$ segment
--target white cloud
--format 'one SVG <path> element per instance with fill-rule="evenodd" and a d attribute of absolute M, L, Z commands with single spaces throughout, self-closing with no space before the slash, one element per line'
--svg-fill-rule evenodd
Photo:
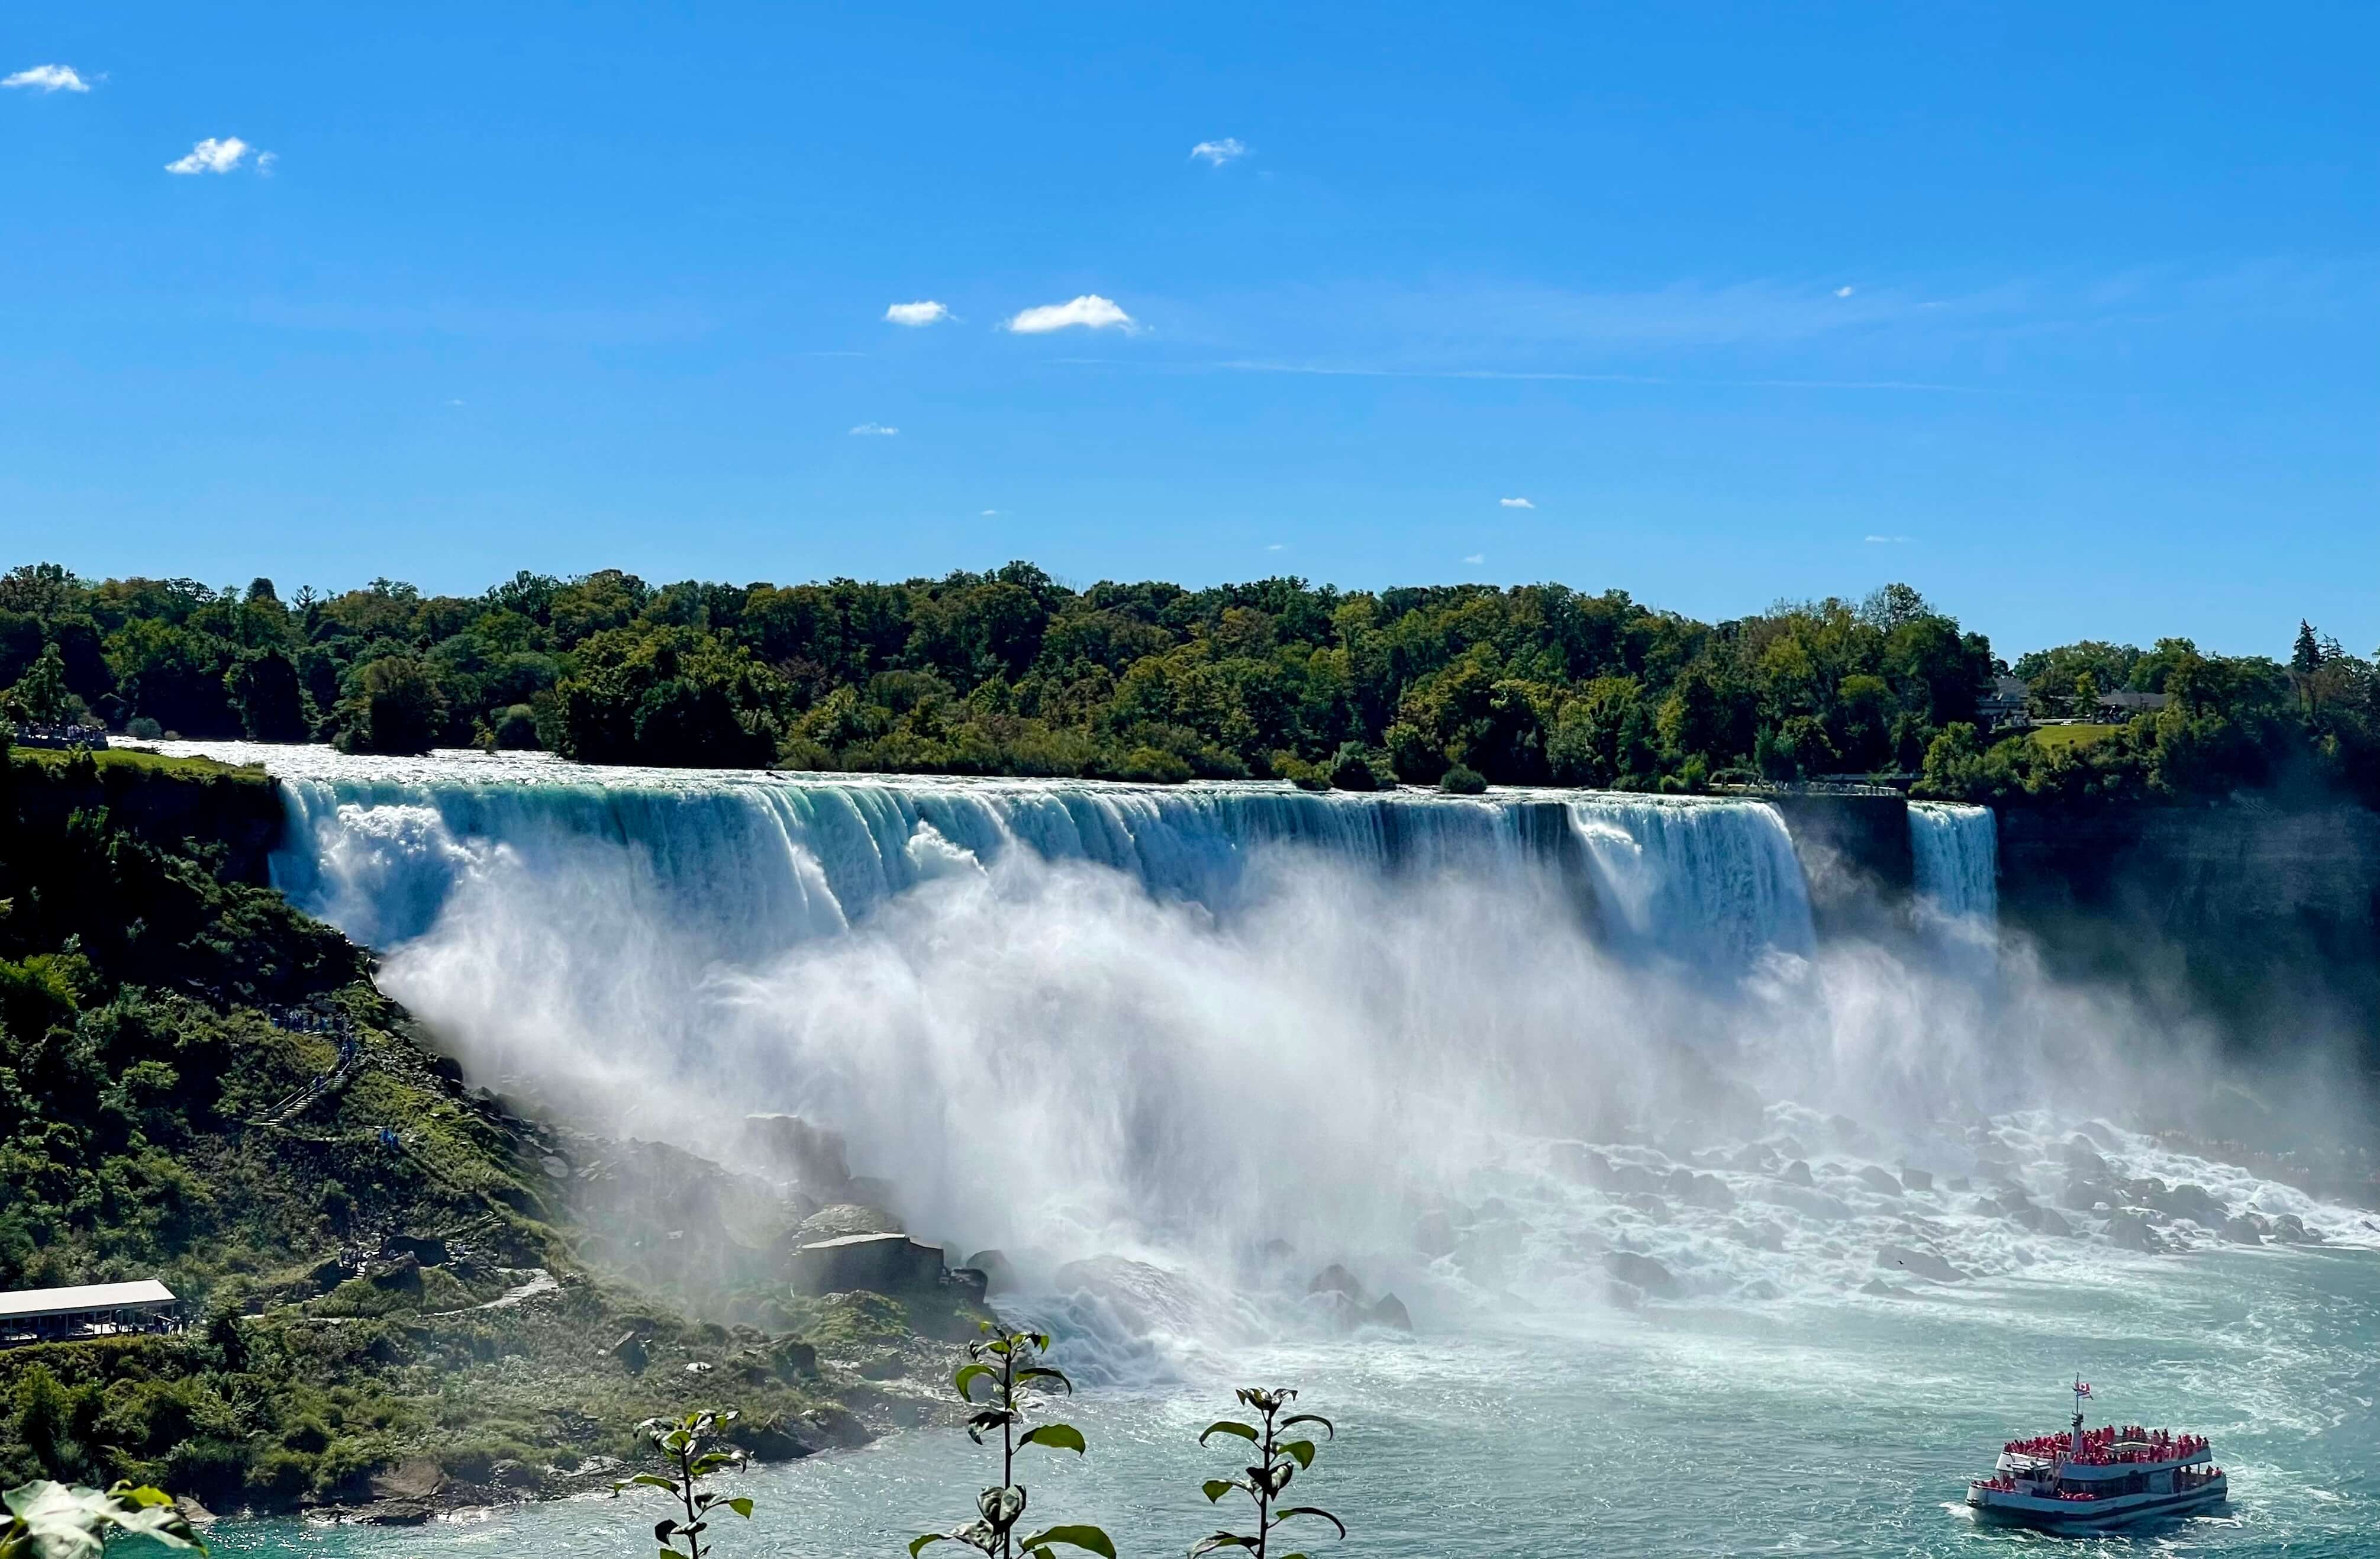
<path fill-rule="evenodd" d="M 1524 496 L 1522 497 L 1504 497 L 1499 499 L 1500 505 L 1509 508 L 1523 509 L 1534 509 L 1535 505 L 1531 500 Z"/>
<path fill-rule="evenodd" d="M 1189 154 L 1192 159 L 1207 161 L 1211 166 L 1219 166 L 1245 155 L 1248 148 L 1236 138 L 1227 137 L 1220 140 L 1202 141 L 1194 146 Z"/>
<path fill-rule="evenodd" d="M 1025 309 L 1007 323 L 1006 329 L 1017 334 L 1043 334 L 1076 326 L 1095 329 L 1111 327 L 1133 328 L 1135 322 L 1120 306 L 1109 299 L 1095 294 L 1080 296 L 1066 303 Z"/>
<path fill-rule="evenodd" d="M 939 301 L 920 300 L 889 305 L 883 316 L 884 321 L 905 326 L 920 327 L 949 320 L 952 316 L 947 307 Z"/>
<path fill-rule="evenodd" d="M 1834 296 L 1840 298 L 1852 297 L 1855 289 L 1852 286 L 1846 285 L 1836 289 Z"/>
<path fill-rule="evenodd" d="M 1485 560 L 1484 554 L 1473 554 L 1464 555 L 1463 560 L 1466 565 L 1482 565 Z"/>
<path fill-rule="evenodd" d="M 1283 550 L 1285 544 L 1280 543 L 1270 543 L 1264 549 L 1269 552 L 1278 552 Z"/>
<path fill-rule="evenodd" d="M 90 84 L 73 67 L 47 63 L 13 73 L 0 79 L 0 88 L 23 88 L 48 93 L 62 91 L 79 93 L 91 91 Z"/>
<path fill-rule="evenodd" d="M 871 421 L 854 426 L 849 431 L 850 434 L 856 436 L 893 436 L 898 434 L 899 431 L 897 427 L 882 425 Z"/>
<path fill-rule="evenodd" d="M 210 137 L 197 142 L 190 152 L 165 166 L 167 171 L 177 175 L 226 174 L 236 169 L 252 149 L 238 137 L 216 138 Z"/>
<path fill-rule="evenodd" d="M 1864 537 L 1864 542 L 1869 544 L 1907 544 L 1913 539 L 1904 535 L 1889 535 L 1869 534 Z"/>
<path fill-rule="evenodd" d="M 980 518 L 998 518 L 1002 516 L 1007 512 L 994 508 L 988 508 L 980 511 Z"/>
<path fill-rule="evenodd" d="M 255 164 L 256 171 L 261 175 L 269 176 L 273 166 L 277 164 L 278 156 L 276 152 L 265 152 L 258 155 Z"/>

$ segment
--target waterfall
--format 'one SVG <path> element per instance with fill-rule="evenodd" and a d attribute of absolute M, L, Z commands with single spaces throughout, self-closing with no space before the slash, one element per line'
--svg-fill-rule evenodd
<path fill-rule="evenodd" d="M 1587 894 L 1616 944 L 1643 954 L 1740 968 L 1770 949 L 1806 956 L 1813 945 L 1809 907 L 1789 838 L 1774 810 L 1754 802 L 1573 793 L 1550 802 L 1539 792 L 1459 798 L 1417 791 L 1363 796 L 1251 783 L 1161 787 L 1062 780 L 970 780 L 584 769 L 539 759 L 456 756 L 434 761 L 359 760 L 313 752 L 276 759 L 290 820 L 273 874 L 294 901 L 385 951 L 426 934 L 470 883 L 505 866 L 539 880 L 574 879 L 580 894 L 640 907 L 654 920 L 737 962 L 848 930 L 919 884 L 953 872 L 981 871 L 1025 850 L 1043 862 L 1088 864 L 1120 873 L 1153 897 L 1230 915 L 1269 858 L 1316 857 L 1373 877 L 1464 873 L 1494 884 L 1531 872 L 1585 871 Z"/>
<path fill-rule="evenodd" d="M 1913 861 L 1915 891 L 1921 902 L 1943 919 L 1990 926 L 1997 922 L 1997 831 L 1994 814 L 1985 807 L 1913 801 L 1909 808 L 1909 825 Z"/>

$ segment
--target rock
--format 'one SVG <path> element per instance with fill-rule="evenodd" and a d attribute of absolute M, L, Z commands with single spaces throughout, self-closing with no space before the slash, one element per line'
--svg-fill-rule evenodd
<path fill-rule="evenodd" d="M 898 1233 L 862 1233 L 808 1242 L 797 1247 L 790 1255 L 789 1278 L 795 1293 L 815 1297 L 853 1290 L 893 1294 L 934 1285 L 943 1273 L 941 1248 L 921 1245 Z"/>
<path fill-rule="evenodd" d="M 745 1116 L 741 1142 L 746 1156 L 792 1179 L 800 1188 L 822 1200 L 841 1200 L 848 1194 L 851 1181 L 845 1141 L 839 1133 L 811 1125 L 797 1114 L 768 1114 Z"/>
<path fill-rule="evenodd" d="M 307 1280 L 317 1295 L 326 1295 L 353 1274 L 339 1256 L 334 1256 L 322 1261 L 310 1271 Z"/>
<path fill-rule="evenodd" d="M 1900 1270 L 1929 1282 L 1949 1284 L 1967 1281 L 1967 1275 L 1945 1260 L 1928 1253 L 1900 1246 L 1887 1245 L 1879 1248 L 1876 1259 L 1877 1266 Z"/>
<path fill-rule="evenodd" d="M 775 1372 L 782 1378 L 799 1377 L 815 1378 L 818 1373 L 818 1357 L 815 1346 L 808 1342 L 792 1338 L 783 1338 L 772 1344 L 769 1351 Z"/>
<path fill-rule="evenodd" d="M 370 1476 L 368 1488 L 374 1498 L 387 1500 L 426 1500 L 433 1498 L 445 1485 L 448 1479 L 437 1461 L 427 1457 L 411 1457 Z"/>
<path fill-rule="evenodd" d="M 1658 1224 L 1670 1222 L 1670 1210 L 1666 1202 L 1658 1196 L 1644 1192 L 1631 1192 L 1619 1197 L 1620 1202 Z"/>
<path fill-rule="evenodd" d="M 812 1447 L 797 1431 L 798 1420 L 789 1422 L 772 1414 L 758 1419 L 742 1419 L 731 1427 L 729 1439 L 756 1461 L 783 1461 L 807 1456 L 812 1453 Z"/>
<path fill-rule="evenodd" d="M 620 1361 L 632 1374 L 640 1374 L 650 1364 L 650 1357 L 643 1339 L 637 1332 L 631 1331 L 620 1338 L 606 1351 Z"/>
<path fill-rule="evenodd" d="M 801 1222 L 792 1239 L 796 1246 L 859 1235 L 901 1234 L 905 1232 L 899 1220 L 879 1207 L 849 1202 L 829 1205 Z"/>
<path fill-rule="evenodd" d="M 2244 1216 L 2232 1216 L 2224 1220 L 2219 1230 L 2221 1237 L 2231 1243 L 2260 1247 L 2264 1243 L 2262 1233 L 2251 1218 Z"/>
<path fill-rule="evenodd" d="M 1972 1183 L 1968 1176 L 1955 1176 L 1947 1183 L 1947 1189 L 1956 1192 L 1964 1193 L 1972 1190 Z"/>
<path fill-rule="evenodd" d="M 2207 1228 L 2219 1228 L 2228 1215 L 2228 1207 L 2201 1186 L 2183 1182 L 2154 1200 L 2153 1205 L 2172 1217 L 2187 1219 Z"/>
<path fill-rule="evenodd" d="M 1671 1173 L 1663 1186 L 1668 1194 L 1684 1203 L 1715 1211 L 1726 1211 L 1734 1208 L 1736 1199 L 1724 1181 L 1714 1175 L 1699 1174 L 1682 1168 Z"/>
<path fill-rule="evenodd" d="M 2070 1175 L 2058 1198 L 2058 1205 L 2070 1211 L 2089 1212 L 2101 1203 L 2114 1205 L 2115 1192 L 2105 1183 Z"/>
<path fill-rule="evenodd" d="M 829 1405 L 809 1410 L 801 1418 L 823 1444 L 839 1449 L 855 1449 L 868 1443 L 873 1437 L 857 1417 L 847 1409 L 837 1405 Z"/>
<path fill-rule="evenodd" d="M 1366 1290 L 1360 1281 L 1343 1266 L 1335 1263 L 1326 1268 L 1312 1280 L 1307 1288 L 1308 1295 L 1337 1293 L 1359 1303 L 1365 1299 Z"/>
<path fill-rule="evenodd" d="M 220 1518 L 197 1500 L 188 1495 L 175 1496 L 174 1504 L 176 1512 L 193 1527 L 204 1527 L 214 1523 Z"/>
<path fill-rule="evenodd" d="M 1864 1186 L 1882 1194 L 1896 1196 L 1903 1194 L 1904 1187 L 1898 1178 L 1878 1165 L 1863 1165 L 1858 1172 L 1858 1177 Z"/>
<path fill-rule="evenodd" d="M 372 1285 L 384 1291 L 419 1295 L 421 1289 L 421 1263 L 410 1255 L 406 1255 L 382 1262 L 377 1262 L 367 1268 L 367 1274 Z"/>
<path fill-rule="evenodd" d="M 2150 1253 L 2162 1252 L 2167 1244 L 2143 1215 L 2136 1212 L 2126 1211 L 2114 1213 L 2109 1219 L 2107 1233 L 2109 1241 L 2119 1248 Z"/>
<path fill-rule="evenodd" d="M 2058 1212 L 2027 1202 L 2009 1210 L 2008 1215 L 2011 1221 L 2032 1232 L 2060 1236 L 2070 1236 L 2074 1232 L 2072 1225 Z"/>
<path fill-rule="evenodd" d="M 1406 1308 L 1393 1294 L 1388 1294 L 1367 1309 L 1365 1318 L 1369 1324 L 1409 1333 L 1413 1331 L 1412 1321 Z"/>
<path fill-rule="evenodd" d="M 492 1469 L 492 1480 L 496 1486 L 515 1490 L 534 1490 L 543 1482 L 543 1474 L 540 1468 L 517 1460 L 507 1459 L 497 1462 Z"/>
<path fill-rule="evenodd" d="M 2291 1213 L 2282 1213 L 2273 1219 L 2272 1236 L 2278 1242 L 2295 1244 L 2323 1244 L 2323 1237 L 2319 1231 L 2308 1229 L 2298 1215 Z"/>
<path fill-rule="evenodd" d="M 545 1175 L 555 1181 L 567 1181 L 571 1175 L 571 1168 L 567 1162 L 556 1155 L 548 1154 L 540 1157 L 540 1165 Z"/>
<path fill-rule="evenodd" d="M 2107 1179 L 2110 1174 L 2110 1167 L 2087 1139 L 2078 1135 L 2070 1139 L 2065 1150 L 2065 1161 L 2070 1170 L 2079 1175 L 2094 1179 Z"/>
<path fill-rule="evenodd" d="M 1413 1235 L 1414 1248 L 1420 1253 L 1436 1260 L 1452 1254 L 1458 1245 L 1458 1236 L 1450 1216 L 1441 1210 L 1424 1213 L 1415 1223 Z"/>
<path fill-rule="evenodd" d="M 1018 1285 L 1014 1266 L 1003 1251 L 994 1248 L 978 1251 L 967 1258 L 965 1266 L 984 1274 L 986 1295 L 1014 1291 Z"/>
<path fill-rule="evenodd" d="M 1900 1174 L 1900 1178 L 1907 1190 L 1929 1192 L 1933 1189 L 1933 1178 L 1929 1172 L 1904 1166 Z"/>
<path fill-rule="evenodd" d="M 948 1275 L 966 1301 L 979 1305 L 985 1302 L 989 1294 L 989 1274 L 977 1268 L 963 1267 L 950 1270 Z"/>
<path fill-rule="evenodd" d="M 427 1524 L 437 1515 L 436 1504 L 428 1500 L 377 1500 L 358 1507 L 346 1518 L 362 1526 L 416 1526 Z"/>
<path fill-rule="evenodd" d="M 1795 1160 L 1788 1165 L 1779 1177 L 1787 1183 L 1804 1188 L 1815 1188 L 1815 1180 L 1810 1166 L 1806 1161 Z"/>
<path fill-rule="evenodd" d="M 1862 1285 L 1858 1292 L 1865 1296 L 1891 1297 L 1903 1296 L 1904 1291 L 1886 1283 L 1881 1278 L 1873 1278 Z"/>
<path fill-rule="evenodd" d="M 446 1266 L 450 1260 L 449 1247 L 443 1238 L 395 1234 L 382 1241 L 382 1255 L 385 1258 L 411 1257 L 420 1267 Z"/>
<path fill-rule="evenodd" d="M 1663 1263 L 1653 1258 L 1628 1251 L 1611 1251 L 1603 1258 L 1606 1271 L 1611 1277 L 1627 1284 L 1653 1297 L 1672 1298 L 1680 1297 L 1682 1291 L 1675 1276 Z"/>

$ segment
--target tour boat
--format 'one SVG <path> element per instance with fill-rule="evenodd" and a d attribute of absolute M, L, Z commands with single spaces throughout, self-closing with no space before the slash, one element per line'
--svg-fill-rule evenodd
<path fill-rule="evenodd" d="M 2227 1474 L 2214 1464 L 2209 1442 L 2202 1436 L 2124 1425 L 2085 1431 L 2082 1406 L 2092 1388 L 2078 1379 L 2074 1383 L 2075 1409 L 2070 1432 L 2007 1443 L 1991 1477 L 1972 1481 L 1965 1500 L 1979 1520 L 2034 1528 L 2058 1534 L 2107 1530 L 2149 1518 L 2193 1514 L 2223 1504 L 2228 1496 Z"/>

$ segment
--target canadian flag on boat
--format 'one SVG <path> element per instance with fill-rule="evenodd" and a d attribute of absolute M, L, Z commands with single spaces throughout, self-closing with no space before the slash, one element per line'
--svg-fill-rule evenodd
<path fill-rule="evenodd" d="M 2077 1381 L 2073 1388 L 2074 1394 L 2079 1397 L 2087 1397 L 2093 1395 L 2092 1387 L 2087 1383 Z"/>

